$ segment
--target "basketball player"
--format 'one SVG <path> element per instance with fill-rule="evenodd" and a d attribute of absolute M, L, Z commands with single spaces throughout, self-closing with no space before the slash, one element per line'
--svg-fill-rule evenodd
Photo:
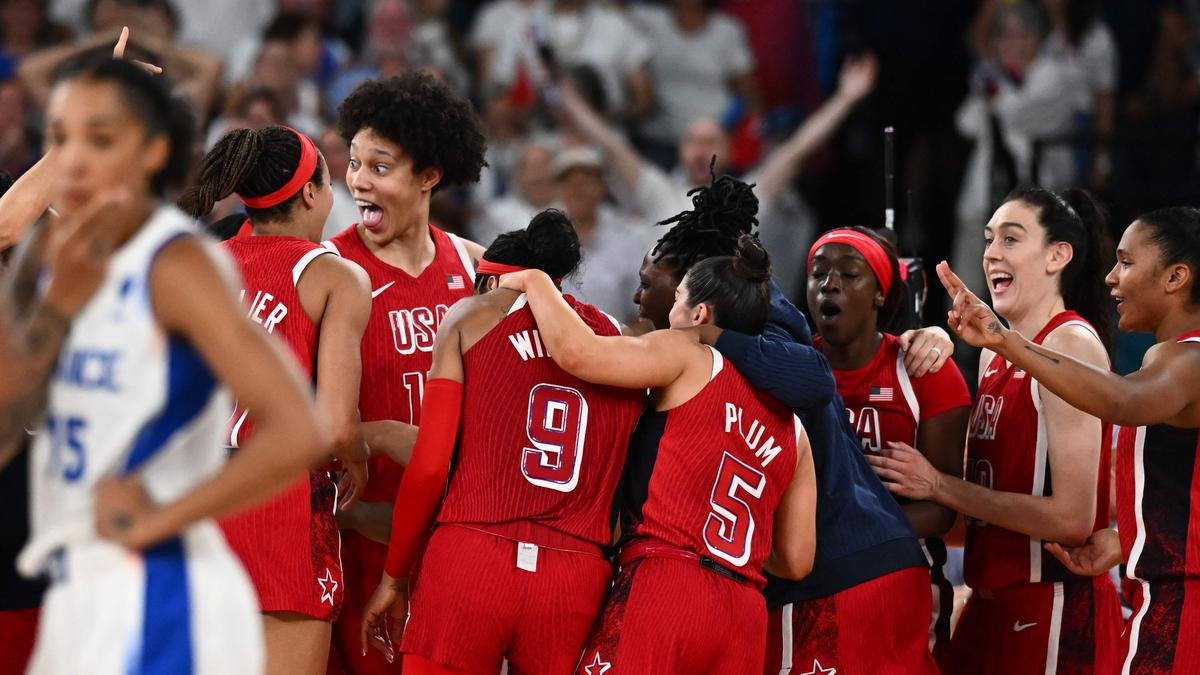
<path fill-rule="evenodd" d="M 1103 575 L 1115 564 L 1125 563 L 1127 577 L 1137 583 L 1133 614 L 1124 632 L 1114 672 L 1159 675 L 1200 671 L 1200 630 L 1197 621 L 1200 566 L 1196 555 L 1200 508 L 1196 503 L 1197 457 L 1200 450 L 1200 246 L 1200 210 L 1176 206 L 1141 215 L 1125 230 L 1117 249 L 1117 262 L 1105 279 L 1117 304 L 1120 330 L 1153 332 L 1158 343 L 1146 353 L 1140 370 L 1123 377 L 1062 350 L 1039 345 L 1000 325 L 992 311 L 969 291 L 943 261 L 938 270 L 940 278 L 955 302 L 949 317 L 951 327 L 967 341 L 1007 359 L 1071 405 L 1121 426 L 1117 452 L 1118 532 L 1107 528 L 1094 532 L 1083 546 L 1048 544 L 1047 549 L 1076 574 Z"/>
<path fill-rule="evenodd" d="M 713 345 L 755 386 L 771 394 L 800 417 L 811 439 L 818 492 L 816 557 L 812 572 L 801 582 L 768 577 L 766 590 L 771 642 L 763 672 L 776 673 L 788 668 L 804 671 L 834 668 L 846 672 L 933 672 L 934 665 L 928 651 L 928 623 L 931 614 L 928 563 L 902 510 L 867 466 L 858 437 L 850 427 L 826 358 L 812 346 L 807 320 L 772 284 L 768 323 L 760 336 L 708 325 L 695 328 L 703 342 Z M 732 249 L 732 242 L 755 225 L 753 194 L 745 184 L 725 176 L 694 194 L 695 208 L 669 221 L 675 223 L 652 252 L 635 299 L 657 327 L 664 327 L 679 280 L 675 275 L 712 256 Z M 951 352 L 951 344 L 943 331 L 925 329 L 911 333 L 905 361 L 911 376 L 939 366 Z M 816 625 L 817 618 L 823 620 L 820 630 L 792 630 Z M 893 609 L 885 614 L 878 609 L 885 601 Z"/>
<path fill-rule="evenodd" d="M 211 518 L 253 504 L 291 483 L 326 453 L 324 434 L 295 371 L 280 351 L 246 316 L 234 293 L 233 273 L 222 254 L 196 234 L 189 217 L 159 201 L 164 189 L 184 177 L 190 155 L 190 120 L 170 97 L 165 84 L 128 62 L 107 60 L 69 70 L 54 88 L 46 113 L 49 145 L 58 148 L 61 176 L 54 200 L 65 216 L 34 231 L 17 271 L 23 291 L 2 300 L 13 312 L 6 326 L 6 376 L 0 386 L 0 434 L 6 463 L 26 424 L 38 427 L 31 458 L 32 536 L 18 563 L 24 574 L 51 574 L 30 673 L 259 672 L 262 666 L 261 632 L 252 587 Z M 217 382 L 225 383 L 257 418 L 258 434 L 227 464 L 218 440 L 230 401 Z"/>
<path fill-rule="evenodd" d="M 397 495 L 388 560 L 382 581 L 363 619 L 363 642 L 400 597 L 399 580 L 408 576 L 426 542 L 402 643 L 405 673 L 500 672 L 504 659 L 512 673 L 569 673 L 576 665 L 613 575 L 603 550 L 612 542 L 611 505 L 631 433 L 646 401 L 643 391 L 590 384 L 564 372 L 551 359 L 524 296 L 510 289 L 495 290 L 500 273 L 536 268 L 559 280 L 573 271 L 580 261 L 579 240 L 569 220 L 557 210 L 539 212 L 526 229 L 499 235 L 479 264 L 476 288 L 482 294 L 458 302 L 439 330 L 418 443 Z M 602 312 L 567 295 L 564 299 L 587 327 L 601 335 L 619 335 L 619 324 Z M 428 533 L 440 499 L 441 506 L 432 538 Z M 446 490 L 452 452 L 456 467 Z"/>
<path fill-rule="evenodd" d="M 538 270 L 505 275 L 500 286 L 525 292 L 547 351 L 565 371 L 590 382 L 632 388 L 652 388 L 649 408 L 634 431 L 622 498 L 623 522 L 618 574 L 579 667 L 583 673 L 759 673 L 767 615 L 761 594 L 764 566 L 778 575 L 798 579 L 810 571 L 814 554 L 816 488 L 808 440 L 799 421 L 785 406 L 753 389 L 715 350 L 699 343 L 696 333 L 677 330 L 655 331 L 640 337 L 602 336 L 593 333 L 556 291 L 553 281 Z M 768 313 L 770 268 L 767 254 L 752 236 L 743 235 L 733 256 L 712 257 L 691 267 L 680 286 L 669 320 L 676 329 L 710 322 L 754 334 L 762 330 Z"/>
<path fill-rule="evenodd" d="M 318 469 L 266 504 L 220 522 L 232 549 L 238 554 L 255 586 L 263 616 L 268 673 L 323 673 L 327 664 L 332 622 L 340 609 L 344 586 L 340 558 L 340 537 L 334 515 L 335 493 L 348 490 L 341 504 L 346 504 L 366 482 L 366 453 L 360 436 L 357 403 L 361 371 L 359 346 L 370 311 L 368 280 L 363 270 L 316 243 L 332 205 L 332 189 L 325 163 L 311 138 L 286 127 L 270 126 L 262 130 L 240 129 L 227 133 L 203 159 L 198 180 L 179 200 L 188 214 L 199 217 L 211 212 L 214 202 L 236 192 L 245 205 L 251 232 L 222 243 L 238 264 L 243 278 L 243 299 L 253 320 L 285 343 L 308 381 L 315 382 L 316 401 L 334 440 L 333 452 L 349 470 L 336 487 L 326 466 Z M 252 437 L 254 421 L 240 405 L 232 416 L 227 446 L 235 450 Z"/>
<path fill-rule="evenodd" d="M 429 224 L 429 200 L 436 187 L 476 182 L 484 162 L 484 138 L 470 104 L 434 77 L 424 72 L 410 72 L 400 77 L 366 82 L 355 90 L 339 108 L 338 131 L 351 146 L 346 181 L 360 209 L 363 219 L 327 241 L 326 246 L 365 269 L 370 279 L 372 306 L 361 348 L 363 372 L 359 401 L 365 441 L 375 450 L 370 461 L 370 479 L 362 495 L 363 502 L 348 511 L 343 522 L 357 528 L 343 532 L 343 565 L 346 582 L 343 612 L 335 623 L 329 672 L 365 674 L 398 672 L 399 663 L 389 664 L 378 651 L 360 652 L 361 615 L 383 572 L 386 545 L 366 535 L 387 541 L 387 523 L 403 468 L 386 456 L 403 456 L 411 450 L 432 355 L 435 333 L 449 307 L 472 292 L 474 264 L 484 249 Z"/>
<path fill-rule="evenodd" d="M 1077 409 L 1052 392 L 1027 371 L 987 349 L 980 356 L 980 384 L 969 430 L 966 480 L 939 471 L 909 445 L 898 443 L 870 460 L 883 480 L 901 497 L 933 500 L 968 516 L 963 576 L 973 592 L 941 661 L 943 673 L 1106 672 L 1119 631 L 1120 612 L 1113 586 L 1108 579 L 1076 576 L 1041 548 L 1044 541 L 1078 544 L 1109 523 L 1108 504 L 1110 430 L 1101 419 Z M 1102 278 L 1111 256 L 1103 217 L 1086 191 L 1068 190 L 1063 197 L 1040 188 L 1012 194 L 986 225 L 983 264 L 996 309 L 1019 334 L 1107 370 L 1109 363 L 1105 346 L 1112 334 Z"/>
<path fill-rule="evenodd" d="M 810 249 L 808 268 L 808 304 L 820 335 L 813 341 L 830 362 L 852 426 L 860 437 L 864 453 L 877 453 L 894 441 L 915 445 L 940 471 L 960 476 L 971 399 L 965 381 L 952 360 L 938 371 L 912 378 L 905 369 L 898 337 L 883 332 L 905 299 L 898 260 L 890 243 L 865 227 L 827 231 Z M 930 559 L 933 613 L 930 624 L 930 649 L 937 654 L 949 638 L 954 589 L 942 572 L 947 552 L 941 538 L 954 523 L 955 512 L 930 501 L 904 501 L 901 505 Z"/>

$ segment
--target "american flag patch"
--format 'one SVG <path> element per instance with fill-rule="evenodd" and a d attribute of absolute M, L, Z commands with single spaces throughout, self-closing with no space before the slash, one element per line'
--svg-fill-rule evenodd
<path fill-rule="evenodd" d="M 448 275 L 446 279 L 448 289 L 453 290 L 465 290 L 465 285 L 463 276 L 459 275 Z"/>
<path fill-rule="evenodd" d="M 868 398 L 869 402 L 889 402 L 893 400 L 894 394 L 894 389 L 891 387 L 871 387 Z"/>

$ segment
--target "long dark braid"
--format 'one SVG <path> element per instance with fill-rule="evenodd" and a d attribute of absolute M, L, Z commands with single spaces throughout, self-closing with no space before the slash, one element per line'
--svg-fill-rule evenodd
<path fill-rule="evenodd" d="M 216 201 L 235 193 L 248 197 L 267 195 L 284 186 L 295 172 L 300 156 L 300 141 L 292 130 L 279 126 L 269 126 L 259 131 L 246 128 L 232 130 L 224 135 L 202 159 L 198 179 L 178 200 L 179 207 L 192 216 L 199 217 L 211 212 Z M 286 218 L 299 196 L 299 192 L 286 201 L 265 209 L 246 208 L 247 215 L 254 221 L 268 221 Z M 323 185 L 323 159 L 318 155 L 318 163 L 310 180 L 318 186 Z"/>
<path fill-rule="evenodd" d="M 658 223 L 672 226 L 657 242 L 651 253 L 656 262 L 673 267 L 680 280 L 695 263 L 710 257 L 733 255 L 737 249 L 739 237 L 750 234 L 758 224 L 757 216 L 759 200 L 752 190 L 753 186 L 728 175 L 716 179 L 714 169 L 716 156 L 710 163 L 710 185 L 694 188 L 687 193 L 692 200 L 693 207 Z"/>

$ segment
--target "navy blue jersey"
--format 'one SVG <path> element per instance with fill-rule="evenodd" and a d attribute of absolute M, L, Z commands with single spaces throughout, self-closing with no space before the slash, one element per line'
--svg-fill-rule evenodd
<path fill-rule="evenodd" d="M 824 597 L 901 569 L 928 565 L 905 514 L 865 461 L 857 435 L 849 423 L 841 397 L 836 392 L 836 384 L 824 356 L 812 346 L 803 314 L 784 298 L 772 296 L 768 327 L 756 338 L 726 330 L 715 345 L 752 384 L 791 406 L 806 428 L 811 443 L 818 491 L 816 513 L 816 556 L 811 574 L 799 583 L 770 578 L 765 593 L 769 609 L 788 603 Z M 812 391 L 833 391 L 829 399 L 812 406 Z"/>

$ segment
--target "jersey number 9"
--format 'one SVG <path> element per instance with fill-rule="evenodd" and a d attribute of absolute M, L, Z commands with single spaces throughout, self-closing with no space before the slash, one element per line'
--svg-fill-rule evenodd
<path fill-rule="evenodd" d="M 588 420 L 588 404 L 582 394 L 576 389 L 549 384 L 538 384 L 530 390 L 527 419 L 527 436 L 533 447 L 525 447 L 522 452 L 521 465 L 523 475 L 531 484 L 561 492 L 571 492 L 577 486 Z"/>

